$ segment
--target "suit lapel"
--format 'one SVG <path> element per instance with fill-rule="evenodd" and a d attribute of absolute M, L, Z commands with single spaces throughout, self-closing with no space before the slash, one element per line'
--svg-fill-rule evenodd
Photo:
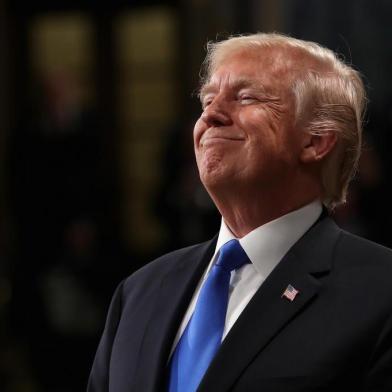
<path fill-rule="evenodd" d="M 275 338 L 284 327 L 295 318 L 297 314 L 307 306 L 311 306 L 322 286 L 318 276 L 326 274 L 330 269 L 333 249 L 340 231 L 330 218 L 321 220 L 306 233 L 293 247 L 286 255 L 261 286 L 230 331 L 200 384 L 199 391 L 228 391 L 243 371 L 258 353 Z M 299 293 L 292 302 L 281 295 L 290 283 Z"/>
<path fill-rule="evenodd" d="M 136 391 L 160 391 L 165 380 L 168 359 L 173 342 L 179 326 L 202 274 L 212 257 L 215 249 L 217 237 L 212 240 L 195 247 L 183 255 L 174 266 L 162 279 L 160 288 L 157 292 L 156 301 L 145 332 L 140 352 L 138 369 L 134 386 Z"/>

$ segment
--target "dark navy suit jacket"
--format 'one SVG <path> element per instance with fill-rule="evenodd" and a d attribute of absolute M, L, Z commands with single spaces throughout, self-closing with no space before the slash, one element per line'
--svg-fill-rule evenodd
<path fill-rule="evenodd" d="M 343 231 L 327 216 L 320 220 L 295 244 L 263 283 L 228 334 L 200 384 L 199 392 L 250 391 L 272 392 L 349 391 L 392 391 L 392 251 Z M 208 242 L 172 252 L 154 261 L 135 273 L 120 284 L 113 297 L 103 335 L 96 354 L 89 381 L 88 392 L 149 392 L 165 390 L 168 358 L 177 330 L 197 284 L 213 254 L 217 238 Z M 300 291 L 293 302 L 281 296 L 285 289 L 290 284 Z"/>

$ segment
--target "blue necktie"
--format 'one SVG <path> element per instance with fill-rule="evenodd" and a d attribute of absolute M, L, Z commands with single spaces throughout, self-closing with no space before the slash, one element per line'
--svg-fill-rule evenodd
<path fill-rule="evenodd" d="M 220 346 L 224 328 L 227 308 L 230 277 L 231 271 L 239 268 L 246 263 L 251 262 L 237 240 L 231 240 L 221 247 L 218 258 L 211 270 L 200 291 L 194 312 L 176 347 L 169 365 L 169 392 L 191 392 L 196 391 L 207 369 Z"/>

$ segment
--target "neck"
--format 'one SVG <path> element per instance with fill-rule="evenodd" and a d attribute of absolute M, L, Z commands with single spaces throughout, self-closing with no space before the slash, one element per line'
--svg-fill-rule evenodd
<path fill-rule="evenodd" d="M 320 197 L 320 193 L 316 189 L 312 192 L 309 188 L 302 188 L 307 190 L 307 195 L 298 195 L 295 191 L 285 192 L 262 192 L 256 195 L 254 191 L 250 193 L 242 191 L 229 192 L 220 194 L 209 192 L 212 198 L 226 223 L 232 232 L 237 238 L 241 238 L 256 228 L 263 225 L 288 213 L 298 209 L 310 203 Z"/>

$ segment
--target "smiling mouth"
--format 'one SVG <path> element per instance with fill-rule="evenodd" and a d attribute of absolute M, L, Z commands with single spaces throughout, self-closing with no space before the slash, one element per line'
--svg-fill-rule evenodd
<path fill-rule="evenodd" d="M 218 144 L 228 142 L 240 142 L 244 140 L 243 138 L 235 137 L 211 136 L 213 137 L 208 137 L 204 139 L 201 140 L 200 143 L 201 146 L 204 146 L 212 144 Z"/>

